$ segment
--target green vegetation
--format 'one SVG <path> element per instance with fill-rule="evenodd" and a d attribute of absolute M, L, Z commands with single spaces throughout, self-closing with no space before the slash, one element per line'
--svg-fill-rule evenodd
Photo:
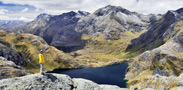
<path fill-rule="evenodd" d="M 17 34 L 12 32 L 8 32 L 0 30 L 0 33 L 3 34 L 3 33 L 7 35 L 1 35 L 1 41 L 0 43 L 4 45 L 18 53 L 27 63 L 27 66 L 25 67 L 24 68 L 33 72 L 39 72 L 39 60 L 38 56 L 39 54 L 39 50 L 41 50 L 41 48 L 44 52 L 45 62 L 45 67 L 47 70 L 51 70 L 57 68 L 74 68 L 81 67 L 77 64 L 79 63 L 75 61 L 73 57 L 51 46 L 47 45 L 47 43 L 41 38 L 37 36 L 35 36 L 31 34 L 27 34 L 21 33 L 23 34 Z"/>
<path fill-rule="evenodd" d="M 128 52 L 125 52 L 126 49 L 131 40 L 132 39 L 138 37 L 142 32 L 133 33 L 129 31 L 127 31 L 123 33 L 118 40 L 106 40 L 104 35 L 92 36 L 84 34 L 82 37 L 83 40 L 87 42 L 85 47 L 84 48 L 84 49 L 79 50 L 75 52 L 79 56 L 75 56 L 76 59 L 80 61 L 84 64 L 90 66 L 98 67 L 101 66 L 107 65 L 120 61 L 128 60 L 134 57 L 128 57 Z"/>

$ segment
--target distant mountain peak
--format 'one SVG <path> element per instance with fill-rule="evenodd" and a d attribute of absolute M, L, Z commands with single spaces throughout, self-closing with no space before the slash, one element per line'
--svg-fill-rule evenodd
<path fill-rule="evenodd" d="M 84 11 L 79 11 L 77 12 L 72 11 L 65 13 L 61 14 L 61 16 L 64 15 L 62 16 L 70 17 L 74 17 L 81 18 L 85 16 L 89 15 L 89 13 Z"/>
<path fill-rule="evenodd" d="M 77 13 L 76 17 L 81 18 L 90 14 L 91 13 L 84 11 L 80 11 L 80 9 Z"/>
<path fill-rule="evenodd" d="M 50 17 L 52 15 L 45 13 L 43 13 L 39 15 L 38 14 L 37 18 Z"/>
<path fill-rule="evenodd" d="M 95 12 L 94 13 L 95 15 L 100 16 L 101 16 L 112 13 L 112 12 L 117 13 L 118 12 L 122 12 L 129 15 L 130 14 L 132 13 L 130 11 L 126 9 L 121 7 L 122 6 L 116 6 L 108 5 L 104 7 L 99 9 Z"/>
<path fill-rule="evenodd" d="M 178 13 L 182 15 L 183 15 L 183 7 L 181 8 L 175 11 L 177 11 L 177 13 Z"/>
<path fill-rule="evenodd" d="M 84 11 L 80 11 L 79 9 L 78 14 L 85 15 L 86 16 L 90 14 L 91 13 Z"/>

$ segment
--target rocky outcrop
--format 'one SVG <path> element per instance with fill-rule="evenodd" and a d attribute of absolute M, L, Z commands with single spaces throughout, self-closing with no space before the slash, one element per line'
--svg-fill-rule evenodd
<path fill-rule="evenodd" d="M 25 70 L 21 67 L 16 65 L 14 62 L 10 61 L 9 61 L 6 59 L 2 57 L 0 57 L 0 79 L 3 79 L 10 78 L 23 76 L 31 74 L 34 74 L 32 72 Z"/>
<path fill-rule="evenodd" d="M 56 74 L 49 73 L 45 73 L 45 75 L 37 74 L 29 75 L 22 77 L 16 77 L 16 78 L 0 80 L 0 89 L 3 90 L 8 90 L 6 89 L 15 90 L 29 89 L 34 90 L 43 90 L 41 89 L 48 90 L 110 90 L 129 90 L 127 89 L 120 88 L 116 86 L 104 85 L 101 86 L 89 80 L 81 79 L 76 79 L 78 78 L 71 79 L 68 75 Z"/>
<path fill-rule="evenodd" d="M 177 78 L 176 76 L 172 76 L 166 77 L 168 76 L 162 76 L 158 74 L 150 76 L 145 76 L 144 78 L 144 75 L 142 79 L 142 76 L 140 80 L 139 78 L 138 80 L 134 82 L 130 82 L 134 84 L 128 89 L 133 90 L 135 89 L 140 90 L 181 90 L 182 88 L 183 82 L 182 84 L 183 79 L 182 76 L 183 74 L 180 74 Z"/>
<path fill-rule="evenodd" d="M 28 64 L 24 61 L 25 57 L 24 57 L 19 54 L 14 50 L 11 48 L 5 47 L 7 46 L 0 45 L 0 56 L 4 57 L 8 60 L 12 61 L 17 65 L 24 66 L 24 67 Z"/>

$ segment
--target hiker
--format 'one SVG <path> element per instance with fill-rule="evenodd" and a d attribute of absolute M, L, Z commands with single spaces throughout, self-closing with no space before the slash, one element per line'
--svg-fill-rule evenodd
<path fill-rule="evenodd" d="M 43 52 L 44 51 L 40 50 L 39 59 L 40 68 L 40 72 L 43 76 L 44 72 L 43 74 L 44 66 L 44 61 Z"/>

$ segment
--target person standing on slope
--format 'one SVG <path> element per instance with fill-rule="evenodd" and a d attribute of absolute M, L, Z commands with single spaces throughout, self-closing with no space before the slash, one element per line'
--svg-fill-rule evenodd
<path fill-rule="evenodd" d="M 43 76 L 44 74 L 43 72 L 44 68 L 44 59 L 43 52 L 44 51 L 40 50 L 39 59 L 40 68 L 40 72 Z"/>

